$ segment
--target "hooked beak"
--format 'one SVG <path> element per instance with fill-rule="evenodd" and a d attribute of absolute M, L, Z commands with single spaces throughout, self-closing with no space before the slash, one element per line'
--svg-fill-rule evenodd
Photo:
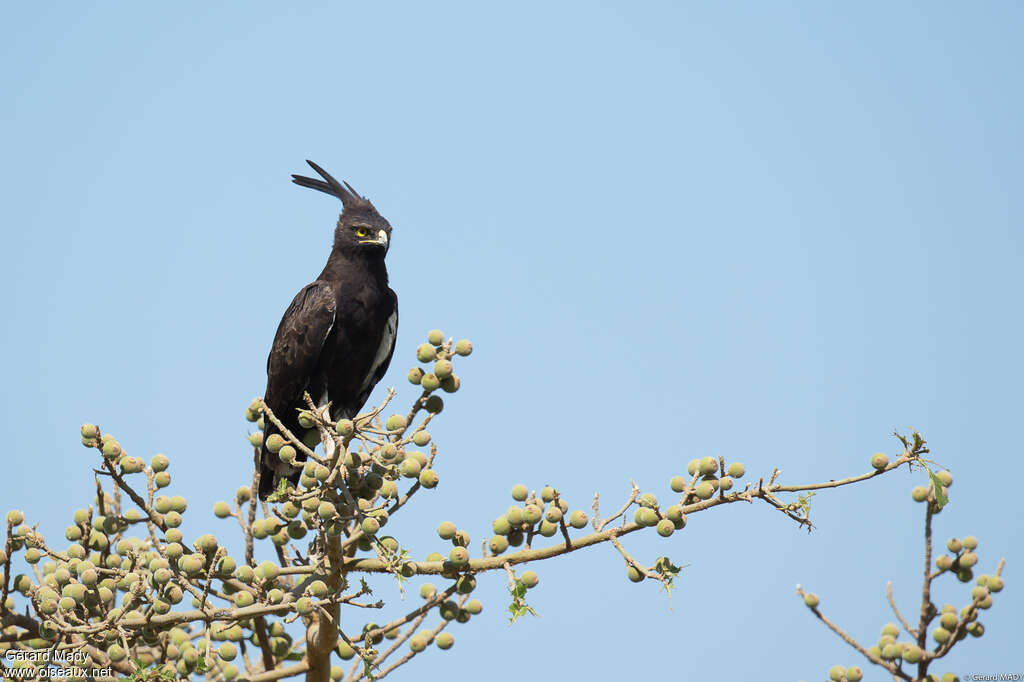
<path fill-rule="evenodd" d="M 366 239 L 358 241 L 361 244 L 371 244 L 381 246 L 386 249 L 388 246 L 388 233 L 382 229 L 378 231 L 377 239 Z"/>

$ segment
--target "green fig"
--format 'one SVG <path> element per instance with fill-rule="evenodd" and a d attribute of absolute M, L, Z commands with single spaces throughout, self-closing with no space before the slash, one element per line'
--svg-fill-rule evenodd
<path fill-rule="evenodd" d="M 744 464 L 737 462 L 733 462 L 728 465 L 727 472 L 728 476 L 737 479 L 742 478 L 745 474 L 745 468 Z"/>
<path fill-rule="evenodd" d="M 465 547 L 459 546 L 453 548 L 449 554 L 449 560 L 454 566 L 459 567 L 463 566 L 469 563 L 470 556 L 468 551 Z"/>
<path fill-rule="evenodd" d="M 433 344 L 426 343 L 418 346 L 416 350 L 416 356 L 419 361 L 424 363 L 433 361 L 436 357 L 437 351 Z"/>

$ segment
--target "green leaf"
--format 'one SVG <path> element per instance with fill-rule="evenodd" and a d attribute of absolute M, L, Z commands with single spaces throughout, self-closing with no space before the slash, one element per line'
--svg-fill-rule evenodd
<path fill-rule="evenodd" d="M 934 492 L 936 503 L 939 509 L 942 509 L 948 502 L 948 496 L 943 491 L 943 482 L 930 469 L 926 467 L 930 478 L 934 487 Z"/>
<path fill-rule="evenodd" d="M 509 611 L 513 614 L 510 618 L 510 623 L 514 623 L 518 618 L 528 613 L 534 616 L 538 615 L 530 605 L 515 606 L 514 604 L 509 606 Z"/>
<path fill-rule="evenodd" d="M 360 652 L 364 666 L 363 674 L 370 680 L 375 680 L 374 668 L 373 661 L 377 654 L 375 649 L 364 647 Z"/>
<path fill-rule="evenodd" d="M 513 615 L 509 618 L 510 624 L 515 622 L 518 618 L 528 613 L 534 616 L 539 617 L 535 610 L 526 603 L 524 598 L 528 588 L 518 578 L 514 587 L 509 589 L 513 599 L 507 610 Z"/>
<path fill-rule="evenodd" d="M 680 574 L 682 567 L 676 565 L 667 557 L 664 556 L 657 559 L 653 568 L 663 578 L 662 583 L 663 588 L 669 596 L 671 607 L 672 590 L 674 586 L 674 579 Z"/>
<path fill-rule="evenodd" d="M 943 485 L 941 481 L 928 465 L 924 459 L 919 462 L 926 470 L 932 484 L 936 505 L 941 510 L 949 501 L 948 497 L 943 491 Z"/>
<path fill-rule="evenodd" d="M 816 493 L 812 491 L 807 493 L 803 495 L 798 496 L 798 504 L 802 511 L 805 518 L 809 518 L 810 504 L 810 499 L 815 496 Z"/>
<path fill-rule="evenodd" d="M 270 495 L 267 499 L 267 503 L 274 503 L 286 498 L 288 489 L 288 479 L 281 479 L 275 492 Z"/>

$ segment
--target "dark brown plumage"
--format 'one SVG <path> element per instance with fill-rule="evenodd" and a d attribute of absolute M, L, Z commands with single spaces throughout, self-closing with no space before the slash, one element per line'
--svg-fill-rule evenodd
<path fill-rule="evenodd" d="M 280 321 L 268 359 L 265 402 L 290 431 L 300 437 L 304 431 L 298 423 L 298 412 L 307 407 L 302 396 L 307 391 L 319 407 L 330 402 L 332 420 L 355 417 L 388 368 L 393 352 L 398 322 L 397 295 L 389 288 L 385 258 L 390 242 L 391 226 L 368 200 L 358 194 L 348 183 L 340 183 L 313 162 L 306 161 L 324 180 L 292 175 L 294 183 L 338 197 L 344 206 L 336 226 L 332 251 L 321 274 L 296 295 Z M 283 477 L 296 484 L 301 471 L 284 463 L 263 445 L 259 497 L 266 500 Z M 278 429 L 267 420 L 263 442 Z"/>

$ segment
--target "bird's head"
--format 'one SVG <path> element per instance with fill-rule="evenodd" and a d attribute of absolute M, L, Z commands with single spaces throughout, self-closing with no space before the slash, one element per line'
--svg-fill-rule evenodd
<path fill-rule="evenodd" d="M 334 247 L 345 252 L 366 257 L 384 257 L 389 247 L 392 228 L 386 219 L 381 216 L 369 200 L 361 196 L 346 182 L 339 182 L 314 162 L 306 161 L 324 180 L 320 180 L 293 174 L 293 182 L 301 186 L 318 190 L 336 197 L 342 201 L 343 209 L 336 226 L 334 240 Z"/>

